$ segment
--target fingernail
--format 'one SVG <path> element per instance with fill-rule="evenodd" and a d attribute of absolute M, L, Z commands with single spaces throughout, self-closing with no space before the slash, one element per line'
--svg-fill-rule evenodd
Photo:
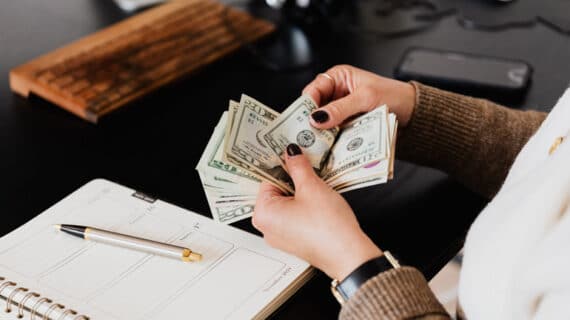
<path fill-rule="evenodd" d="M 329 120 L 329 116 L 327 112 L 322 110 L 317 110 L 311 114 L 311 116 L 315 122 L 320 123 L 324 123 L 328 121 Z"/>
<path fill-rule="evenodd" d="M 302 150 L 300 148 L 297 144 L 291 143 L 293 144 L 289 144 L 286 149 L 287 151 L 287 153 L 290 157 L 302 154 Z"/>

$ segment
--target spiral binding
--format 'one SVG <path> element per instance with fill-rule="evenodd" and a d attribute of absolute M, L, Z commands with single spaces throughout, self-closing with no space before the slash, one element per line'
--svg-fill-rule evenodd
<path fill-rule="evenodd" d="M 30 320 L 34 320 L 39 316 L 43 320 L 64 320 L 68 319 L 68 316 L 72 316 L 74 320 L 89 320 L 90 318 L 84 315 L 79 314 L 74 310 L 65 307 L 64 305 L 57 303 L 46 297 L 41 297 L 40 293 L 30 292 L 28 288 L 17 286 L 17 283 L 8 280 L 0 275 L 0 297 L 5 297 L 6 303 L 4 310 L 5 313 L 12 313 L 12 304 L 16 304 L 15 298 L 18 293 L 26 293 L 22 299 L 17 304 L 17 319 L 24 319 L 24 311 L 28 311 L 30 315 Z M 26 308 L 26 302 L 32 298 L 37 299 L 32 308 Z M 39 313 L 39 308 L 46 303 L 50 305 L 43 315 Z M 2 292 L 9 287 L 14 287 L 9 296 L 2 296 Z M 49 317 L 56 309 L 60 309 L 60 315 L 57 319 Z"/>

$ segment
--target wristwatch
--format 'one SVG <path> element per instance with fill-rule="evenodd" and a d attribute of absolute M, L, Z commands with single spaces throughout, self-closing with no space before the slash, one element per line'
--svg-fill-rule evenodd
<path fill-rule="evenodd" d="M 345 303 L 348 299 L 354 295 L 361 285 L 362 285 L 368 280 L 380 273 L 392 269 L 397 269 L 401 267 L 397 259 L 392 256 L 389 251 L 384 251 L 382 256 L 370 260 L 361 265 L 347 276 L 344 280 L 341 281 L 334 279 L 331 284 L 331 289 L 332 293 L 341 305 Z"/>

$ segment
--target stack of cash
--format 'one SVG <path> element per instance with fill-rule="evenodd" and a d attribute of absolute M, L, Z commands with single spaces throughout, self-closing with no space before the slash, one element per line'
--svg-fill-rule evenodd
<path fill-rule="evenodd" d="M 294 184 L 288 174 L 285 164 L 286 147 L 291 143 L 297 143 L 308 158 L 316 173 L 331 187 L 340 193 L 383 183 L 392 178 L 397 124 L 396 115 L 389 113 L 386 104 L 343 124 L 340 128 L 324 130 L 317 129 L 311 126 L 309 120 L 310 114 L 318 107 L 309 96 L 301 96 L 281 114 L 249 96 L 242 95 L 240 102 L 230 101 L 228 111 L 223 113 L 196 168 L 201 179 L 213 217 L 217 221 L 229 224 L 251 216 L 261 181 L 267 181 L 273 184 L 286 194 L 295 194 Z"/>

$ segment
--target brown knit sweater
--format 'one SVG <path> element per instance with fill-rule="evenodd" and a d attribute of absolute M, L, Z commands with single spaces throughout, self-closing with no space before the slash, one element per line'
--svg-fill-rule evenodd
<path fill-rule="evenodd" d="M 503 182 L 516 156 L 546 117 L 545 113 L 533 111 L 519 111 L 506 108 L 485 100 L 472 98 L 440 90 L 417 83 L 412 82 L 416 90 L 416 103 L 413 115 L 407 127 L 399 133 L 397 154 L 398 158 L 442 170 L 472 190 L 490 199 L 496 194 Z M 416 268 L 404 267 L 399 269 L 381 273 L 366 282 L 343 307 L 339 316 L 341 320 L 358 319 L 449 319 L 449 316 L 429 288 L 426 279 Z"/>

